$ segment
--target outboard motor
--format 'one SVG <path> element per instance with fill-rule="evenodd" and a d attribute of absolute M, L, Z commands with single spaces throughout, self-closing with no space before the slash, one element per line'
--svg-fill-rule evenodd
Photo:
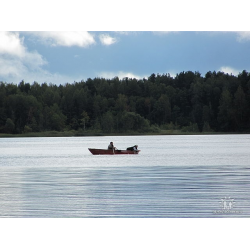
<path fill-rule="evenodd" d="M 132 151 L 133 151 L 133 145 L 132 147 L 128 147 L 127 150 Z"/>

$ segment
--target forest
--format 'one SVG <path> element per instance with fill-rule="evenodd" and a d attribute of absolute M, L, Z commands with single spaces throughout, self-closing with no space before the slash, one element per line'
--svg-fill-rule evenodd
<path fill-rule="evenodd" d="M 177 130 L 185 132 L 221 132 L 246 133 L 250 132 L 250 73 L 244 70 L 236 76 L 219 72 L 207 72 L 203 77 L 199 72 L 185 71 L 181 72 L 172 77 L 168 74 L 151 74 L 148 78 L 138 79 L 126 78 L 120 79 L 116 77 L 111 79 L 97 78 L 59 85 L 33 82 L 32 84 L 22 81 L 18 84 L 0 82 L 0 133 L 11 134 L 23 134 L 31 132 L 56 131 L 76 131 L 80 134 L 86 131 L 105 133 L 152 133 L 163 130 Z"/>

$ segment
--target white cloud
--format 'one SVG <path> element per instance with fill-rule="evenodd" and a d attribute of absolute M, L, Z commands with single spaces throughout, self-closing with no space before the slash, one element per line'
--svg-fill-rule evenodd
<path fill-rule="evenodd" d="M 242 71 L 232 68 L 233 67 L 223 66 L 218 70 L 227 74 L 231 74 L 235 76 L 236 76 Z"/>
<path fill-rule="evenodd" d="M 114 38 L 106 34 L 101 34 L 99 37 L 100 40 L 102 44 L 109 46 L 110 45 L 117 42 L 117 39 Z"/>
<path fill-rule="evenodd" d="M 0 32 L 0 81 L 10 83 L 12 82 L 18 84 L 22 79 L 26 82 L 33 83 L 35 80 L 39 83 L 44 83 L 44 82 L 56 84 L 72 83 L 79 80 L 79 81 L 83 79 L 83 77 L 69 76 L 57 73 L 51 73 L 43 67 L 48 63 L 43 56 L 36 51 L 30 51 L 24 44 L 25 38 L 21 35 L 26 33 L 20 32 Z M 87 46 L 94 42 L 93 37 L 85 32 L 67 32 L 67 34 L 64 32 L 32 32 L 32 34 L 38 37 L 44 41 L 50 42 L 50 44 L 55 46 L 61 44 L 61 46 Z"/>
<path fill-rule="evenodd" d="M 40 32 L 34 32 L 30 33 L 41 39 L 41 42 L 45 42 L 51 46 L 64 46 L 68 47 L 73 46 L 83 47 L 87 47 L 93 44 L 95 44 L 94 36 L 89 33 L 90 32 L 82 31 L 42 31 Z"/>
<path fill-rule="evenodd" d="M 42 68 L 40 64 L 38 63 L 34 63 L 36 64 L 32 65 L 32 61 L 28 63 L 24 61 L 19 58 L 12 58 L 0 57 L 0 81 L 10 83 L 12 82 L 17 84 L 18 83 L 22 80 L 26 82 L 32 83 L 35 81 L 39 83 L 44 83 L 44 82 L 56 84 L 73 83 L 76 79 L 72 77 L 65 75 L 54 73 L 53 74 L 46 70 Z M 81 78 L 78 79 L 81 80 Z"/>
<path fill-rule="evenodd" d="M 242 41 L 250 41 L 250 31 L 231 31 L 234 32 L 237 34 L 237 40 L 241 42 Z"/>
<path fill-rule="evenodd" d="M 0 32 L 0 54 L 6 54 L 20 57 L 24 55 L 25 53 L 25 48 L 23 45 L 23 41 L 24 39 L 19 37 L 19 33 L 9 32 Z"/>
<path fill-rule="evenodd" d="M 250 41 L 250 31 L 232 31 L 228 30 L 230 31 L 204 31 L 206 32 L 202 31 L 197 31 L 198 34 L 201 34 L 201 32 L 204 36 L 204 34 L 210 36 L 210 37 L 214 37 L 220 35 L 226 35 L 230 33 L 230 34 L 234 34 L 236 38 L 237 41 L 240 42 L 245 42 Z"/>
<path fill-rule="evenodd" d="M 45 59 L 38 52 L 34 51 L 29 51 L 24 45 L 24 38 L 19 36 L 19 33 L 13 32 L 0 32 L 0 80 L 15 81 L 18 79 L 18 81 L 22 80 L 25 76 L 29 75 L 33 72 L 38 72 L 42 71 L 42 66 L 47 63 Z"/>
<path fill-rule="evenodd" d="M 107 79 L 111 79 L 117 76 L 118 77 L 120 78 L 118 79 L 122 79 L 126 77 L 130 78 L 143 79 L 144 77 L 147 78 L 147 76 L 142 76 L 136 75 L 130 72 L 127 72 L 119 71 L 117 72 L 101 72 L 97 74 L 99 78 L 100 77 L 107 78 Z"/>
<path fill-rule="evenodd" d="M 0 57 L 0 81 L 4 80 L 2 79 L 8 80 L 6 79 L 11 79 L 15 78 L 19 76 L 21 77 L 22 72 L 26 72 L 26 68 L 24 64 L 18 59 L 11 59 Z M 21 80 L 20 77 L 19 80 Z"/>

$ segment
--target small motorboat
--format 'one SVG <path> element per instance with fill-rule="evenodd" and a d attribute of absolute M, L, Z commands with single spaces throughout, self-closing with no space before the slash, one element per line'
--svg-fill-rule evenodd
<path fill-rule="evenodd" d="M 88 148 L 89 151 L 94 155 L 107 155 L 124 154 L 137 154 L 141 151 L 139 150 L 127 150 L 129 149 L 125 150 L 111 149 L 100 149 Z"/>

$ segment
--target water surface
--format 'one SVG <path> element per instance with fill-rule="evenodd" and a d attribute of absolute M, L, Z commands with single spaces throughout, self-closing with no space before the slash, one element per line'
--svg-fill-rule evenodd
<path fill-rule="evenodd" d="M 159 218 L 184 217 L 198 218 L 225 217 L 250 217 L 250 201 L 249 197 L 250 185 L 250 135 L 173 135 L 169 136 L 137 136 L 93 137 L 39 138 L 0 138 L 0 217 L 40 217 L 59 218 L 79 217 L 83 218 L 96 217 L 109 217 L 113 218 L 122 217 L 155 217 Z M 137 144 L 141 150 L 140 155 L 120 155 L 94 156 L 88 151 L 88 147 L 97 148 L 106 148 L 111 140 L 119 150 Z"/>

